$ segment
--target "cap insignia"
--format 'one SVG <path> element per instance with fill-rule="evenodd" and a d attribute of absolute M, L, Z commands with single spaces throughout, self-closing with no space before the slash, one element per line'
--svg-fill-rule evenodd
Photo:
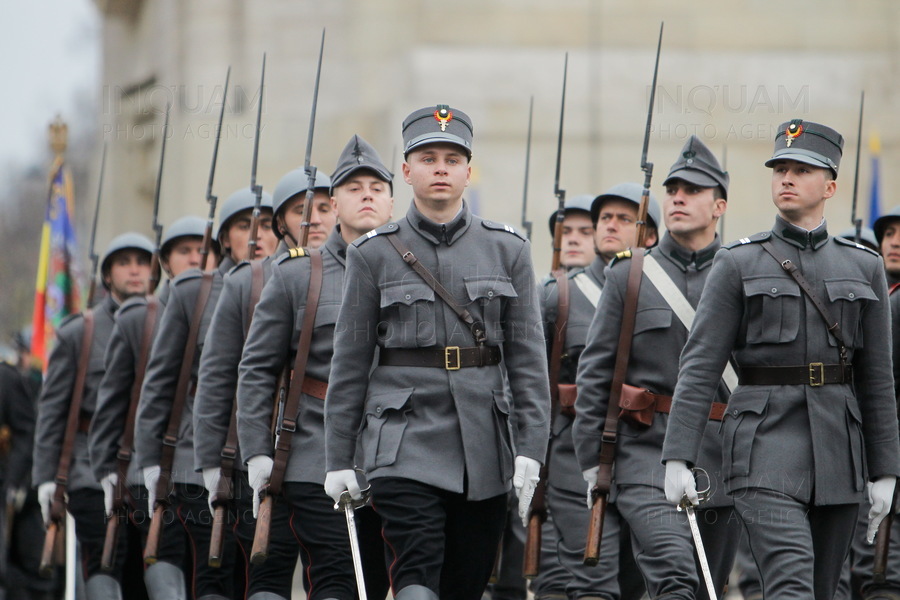
<path fill-rule="evenodd" d="M 803 127 L 799 120 L 795 121 L 792 121 L 788 126 L 785 132 L 786 138 L 786 147 L 790 147 L 795 138 L 799 137 L 803 132 Z"/>
<path fill-rule="evenodd" d="M 690 150 L 683 153 L 683 157 L 686 159 L 686 163 L 690 166 L 693 162 L 693 158 L 696 156 L 696 152 Z"/>
<path fill-rule="evenodd" d="M 447 124 L 452 120 L 453 114 L 448 105 L 438 105 L 434 113 L 434 118 L 440 123 L 441 131 L 446 131 Z"/>

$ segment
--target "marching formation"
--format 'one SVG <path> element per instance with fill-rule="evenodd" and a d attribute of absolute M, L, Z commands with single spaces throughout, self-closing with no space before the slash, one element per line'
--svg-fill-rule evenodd
<path fill-rule="evenodd" d="M 32 476 L 47 532 L 40 567 L 52 574 L 68 513 L 73 517 L 87 599 L 290 599 L 297 564 L 310 600 L 477 600 L 487 591 L 496 600 L 525 600 L 527 576 L 536 599 L 723 598 L 735 562 L 741 567 L 744 596 L 772 599 L 900 598 L 900 552 L 889 553 L 900 453 L 896 406 L 900 334 L 900 208 L 876 221 L 871 248 L 827 231 L 823 206 L 836 192 L 844 139 L 831 127 L 797 118 L 780 125 L 768 166 L 776 215 L 772 229 L 725 244 L 716 231 L 730 201 L 728 172 L 699 137 L 690 136 L 655 194 L 651 193 L 653 165 L 647 162 L 652 95 L 642 158 L 645 182 L 619 182 L 601 194 L 566 197 L 559 184 L 564 109 L 560 119 L 552 273 L 540 280 L 534 272 L 529 235 L 474 214 L 464 198 L 476 149 L 472 118 L 445 103 L 414 110 L 402 123 L 402 178 L 414 196 L 406 216 L 394 216 L 395 178 L 372 146 L 357 134 L 348 141 L 329 178 L 311 164 L 315 99 L 304 165 L 285 174 L 269 196 L 256 181 L 259 120 L 249 187 L 232 192 L 219 211 L 213 190 L 218 138 L 209 177 L 209 217 L 183 216 L 164 230 L 157 223 L 165 150 L 163 143 L 154 215 L 155 242 L 134 231 L 115 237 L 98 263 L 106 298 L 61 325 L 37 406 Z M 168 278 L 154 295 L 162 270 Z"/>

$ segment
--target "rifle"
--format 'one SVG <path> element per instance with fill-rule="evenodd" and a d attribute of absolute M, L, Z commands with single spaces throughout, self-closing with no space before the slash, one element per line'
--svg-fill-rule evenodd
<path fill-rule="evenodd" d="M 527 220 L 528 183 L 530 167 L 530 159 L 532 139 L 533 105 L 534 100 L 533 95 L 530 97 L 529 110 L 527 139 L 523 190 L 522 213 L 522 227 L 526 234 L 526 236 L 530 241 L 532 233 L 532 222 Z"/>
<path fill-rule="evenodd" d="M 200 270 L 205 272 L 208 262 L 208 256 L 211 248 L 212 240 L 212 234 L 218 197 L 212 193 L 222 127 L 227 98 L 228 86 L 230 78 L 230 65 L 226 73 L 222 104 L 220 111 L 211 164 L 206 195 L 206 199 L 209 205 L 209 209 L 207 221 L 204 233 L 201 251 L 201 259 Z"/>
<path fill-rule="evenodd" d="M 558 202 L 554 231 L 552 269 L 552 275 L 557 279 L 560 296 L 560 303 L 567 306 L 568 290 L 568 282 L 565 270 L 560 264 L 561 260 L 562 232 L 565 215 L 565 191 L 559 187 L 561 165 L 567 73 L 568 54 L 566 52 L 564 66 L 554 189 L 554 194 Z M 540 563 L 540 552 L 542 537 L 542 526 L 547 518 L 546 493 L 549 459 L 549 449 L 540 471 L 539 480 L 532 499 L 524 552 L 523 577 L 531 579 L 538 575 Z M 550 378 L 551 400 L 551 425 L 559 405 L 558 386 L 559 361 L 552 360 L 556 353 L 551 352 L 551 374 Z M 558 343 L 564 343 L 565 325 L 564 321 L 566 317 L 561 315 L 562 319 L 557 319 L 557 335 L 553 342 L 556 349 Z M 529 118 L 529 145 L 530 147 L 531 112 Z M 527 166 L 526 168 L 526 190 L 527 188 Z"/>
<path fill-rule="evenodd" d="M 155 243 L 154 252 L 151 259 L 151 265 L 150 282 L 149 291 L 155 290 L 159 283 L 161 275 L 161 269 L 159 259 L 159 247 L 161 243 L 163 229 L 158 220 L 160 196 L 166 144 L 170 110 L 172 104 L 167 104 L 162 138 L 160 158 L 155 189 L 152 228 L 155 234 Z"/>
<path fill-rule="evenodd" d="M 103 146 L 100 171 L 95 208 L 89 247 L 89 258 L 91 262 L 91 274 L 86 306 L 88 307 L 92 306 L 95 297 L 96 281 L 96 277 L 98 269 L 99 257 L 95 250 L 95 244 L 101 199 L 104 177 L 107 147 L 105 141 Z"/>
<path fill-rule="evenodd" d="M 595 566 L 599 561 L 603 524 L 609 495 L 612 476 L 612 466 L 615 458 L 616 430 L 612 426 L 616 420 L 621 392 L 621 385 L 614 382 L 610 395 L 607 419 L 607 424 L 604 428 L 600 451 L 598 479 L 591 492 L 593 501 L 584 558 L 584 565 Z M 645 175 L 642 196 L 638 215 L 636 248 L 644 248 L 646 237 L 646 225 L 653 166 L 647 159 L 653 112 L 664 23 L 661 23 L 649 103 L 641 160 L 641 168 Z M 627 360 L 627 351 L 620 347 L 617 365 L 619 360 Z M 639 276 L 635 286 L 629 280 L 629 288 L 639 289 Z M 626 302 L 632 300 L 628 294 Z M 636 295 L 632 301 L 637 302 Z M 623 331 L 627 326 L 623 323 Z"/>
<path fill-rule="evenodd" d="M 261 496 L 251 554 L 251 564 L 260 564 L 265 561 L 268 553 L 271 521 L 274 497 L 281 493 L 281 483 L 287 463 L 287 458 L 283 464 L 279 461 L 275 461 L 268 485 L 259 491 Z M 311 156 L 322 62 L 324 48 L 325 30 L 323 27 L 314 90 L 304 166 L 308 179 L 303 217 L 298 245 L 301 249 L 307 244 L 315 190 L 316 167 L 311 165 Z M 276 452 L 289 452 L 290 442 L 282 443 L 282 431 L 285 424 L 285 408 L 288 396 L 287 389 L 292 379 L 289 372 L 290 367 L 286 365 L 285 370 L 288 374 L 282 377 L 283 385 L 279 385 L 276 401 L 275 442 Z M 303 375 L 293 382 L 297 386 L 303 386 Z M 302 343 L 298 348 L 298 353 L 304 352 Z M 290 415 L 289 419 L 293 421 L 296 415 Z"/>
<path fill-rule="evenodd" d="M 888 513 L 883 520 L 876 533 L 874 550 L 873 581 L 877 584 L 883 584 L 886 580 L 886 569 L 890 543 L 891 531 L 894 519 L 894 515 L 898 507 L 898 502 L 900 502 L 900 486 L 895 485 L 894 495 L 891 507 Z"/>
<path fill-rule="evenodd" d="M 864 91 L 862 90 L 860 98 L 857 144 L 855 166 L 851 211 L 851 223 L 855 229 L 855 243 L 860 243 L 862 223 L 862 219 L 857 217 L 857 206 L 858 190 L 859 170 L 861 150 L 862 127 L 864 107 Z"/>
<path fill-rule="evenodd" d="M 256 184 L 259 144 L 261 129 L 261 117 L 264 94 L 264 86 L 266 57 L 266 53 L 263 53 L 258 111 L 257 112 L 255 135 L 251 169 L 251 182 L 250 186 L 251 190 L 255 195 L 255 201 L 251 221 L 250 236 L 248 246 L 248 255 L 247 260 L 255 260 L 257 244 L 257 239 L 260 217 L 260 210 L 262 198 L 262 186 Z"/>
<path fill-rule="evenodd" d="M 723 214 L 719 217 L 718 232 L 721 241 L 724 243 L 724 234 L 725 218 L 725 214 Z M 722 160 L 722 170 L 727 172 L 728 152 L 728 148 L 727 143 L 723 145 Z"/>

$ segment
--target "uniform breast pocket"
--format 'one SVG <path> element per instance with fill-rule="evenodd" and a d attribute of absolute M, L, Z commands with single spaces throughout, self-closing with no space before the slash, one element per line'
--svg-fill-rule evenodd
<path fill-rule="evenodd" d="M 423 281 L 410 280 L 386 283 L 381 285 L 381 307 L 384 318 L 379 325 L 379 337 L 385 347 L 424 347 L 436 345 L 435 320 L 435 291 Z"/>
<path fill-rule="evenodd" d="M 672 312 L 669 308 L 663 307 L 650 307 L 648 308 L 642 308 L 637 311 L 635 317 L 634 335 L 649 332 L 656 330 L 666 330 L 671 326 L 672 318 Z"/>
<path fill-rule="evenodd" d="M 408 414 L 411 409 L 410 401 L 414 388 L 405 388 L 387 393 L 374 395 L 369 398 L 366 404 L 366 429 L 363 434 L 364 462 L 366 471 L 395 464 L 404 433 L 408 423 Z"/>
<path fill-rule="evenodd" d="M 508 275 L 495 275 L 488 276 L 472 276 L 464 279 L 468 297 L 470 303 L 479 308 L 475 311 L 475 319 L 480 314 L 487 330 L 489 343 L 498 343 L 506 340 L 503 331 L 503 312 L 507 302 L 518 295 Z"/>
<path fill-rule="evenodd" d="M 771 344 L 792 342 L 799 333 L 801 292 L 798 284 L 791 279 L 769 276 L 743 278 L 744 292 L 747 298 L 748 321 L 747 342 L 753 344 Z"/>
<path fill-rule="evenodd" d="M 845 345 L 851 348 L 857 348 L 863 346 L 861 320 L 862 312 L 868 301 L 879 301 L 869 283 L 862 280 L 845 278 L 843 279 L 826 279 L 824 283 L 832 306 L 837 308 L 832 314 L 840 323 Z M 837 346 L 837 341 L 833 336 L 829 336 L 829 343 L 833 346 Z"/>
<path fill-rule="evenodd" d="M 736 477 L 747 477 L 750 473 L 752 449 L 757 430 L 765 418 L 769 399 L 769 391 L 759 388 L 753 388 L 737 391 L 730 399 L 722 424 L 722 438 L 723 466 L 726 480 Z"/>
<path fill-rule="evenodd" d="M 340 310 L 340 304 L 321 304 L 317 307 L 314 327 L 317 328 L 331 326 L 335 326 Z"/>

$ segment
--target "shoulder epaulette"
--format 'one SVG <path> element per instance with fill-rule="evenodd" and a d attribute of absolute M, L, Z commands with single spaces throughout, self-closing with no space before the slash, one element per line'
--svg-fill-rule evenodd
<path fill-rule="evenodd" d="M 306 249 L 301 247 L 295 248 L 290 248 L 287 252 L 283 254 L 276 260 L 276 264 L 281 264 L 291 259 L 305 257 L 309 257 L 309 253 Z"/>
<path fill-rule="evenodd" d="M 135 296 L 126 300 L 119 308 L 116 312 L 117 317 L 127 311 L 139 306 L 147 306 L 147 300 L 145 296 Z"/>
<path fill-rule="evenodd" d="M 482 220 L 482 225 L 486 228 L 493 230 L 500 231 L 505 231 L 514 235 L 525 241 L 528 239 L 515 230 L 512 226 L 491 221 L 487 220 Z"/>
<path fill-rule="evenodd" d="M 631 248 L 617 253 L 611 260 L 608 265 L 608 267 L 611 267 L 618 262 L 623 260 L 630 259 L 633 255 Z"/>
<path fill-rule="evenodd" d="M 744 245 L 766 241 L 771 237 L 771 231 L 764 231 L 745 238 L 740 238 L 740 239 L 723 246 L 723 248 L 732 249 Z"/>
<path fill-rule="evenodd" d="M 399 225 L 395 222 L 391 222 L 370 231 L 352 242 L 352 246 L 359 247 L 364 243 L 370 239 L 379 235 L 396 233 L 399 229 Z"/>
<path fill-rule="evenodd" d="M 181 273 L 173 280 L 172 285 L 178 285 L 184 282 L 202 277 L 202 271 L 198 268 L 193 268 L 185 271 Z"/>
<path fill-rule="evenodd" d="M 869 248 L 850 239 L 845 238 L 840 236 L 835 236 L 833 239 L 838 243 L 843 245 L 857 248 L 857 249 L 866 251 L 876 256 L 880 256 L 877 252 Z"/>

